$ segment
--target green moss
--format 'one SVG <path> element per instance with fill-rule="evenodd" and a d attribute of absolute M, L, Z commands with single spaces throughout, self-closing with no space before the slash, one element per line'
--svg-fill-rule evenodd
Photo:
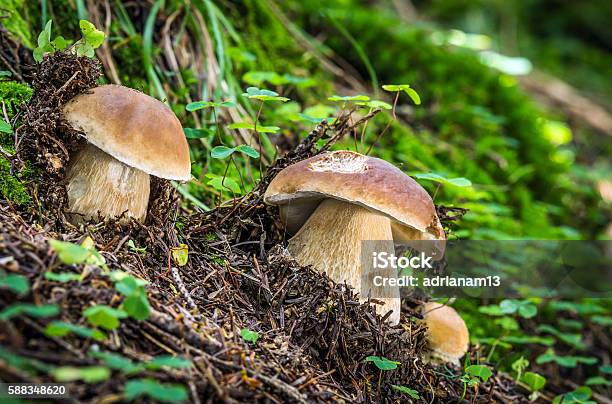
<path fill-rule="evenodd" d="M 31 199 L 22 180 L 11 174 L 10 170 L 11 166 L 9 161 L 4 158 L 5 157 L 0 156 L 0 194 L 6 199 L 10 201 L 21 205 L 29 203 Z M 30 170 L 26 170 L 21 174 L 25 178 L 30 177 Z"/>
<path fill-rule="evenodd" d="M 0 156 L 0 194 L 6 199 L 18 204 L 23 204 L 28 203 L 30 199 L 23 181 L 31 176 L 29 167 L 20 173 L 21 179 L 11 173 L 11 164 L 4 156 Z M 0 81 L 0 103 L 4 103 L 9 119 L 12 119 L 17 112 L 20 105 L 28 101 L 32 94 L 31 88 L 26 85 L 12 81 Z M 0 144 L 5 151 L 10 153 L 14 152 L 12 135 L 7 133 L 0 133 Z"/>
<path fill-rule="evenodd" d="M 2 24 L 14 37 L 22 42 L 26 47 L 33 48 L 33 43 L 31 33 L 31 28 L 25 18 L 24 20 L 23 10 L 25 10 L 25 0 L 3 0 L 0 14 L 7 18 L 2 18 Z"/>
<path fill-rule="evenodd" d="M 32 95 L 32 90 L 29 86 L 13 81 L 0 81 L 0 101 L 4 102 L 6 105 L 9 118 L 12 118 L 17 111 L 19 106 L 29 100 Z"/>

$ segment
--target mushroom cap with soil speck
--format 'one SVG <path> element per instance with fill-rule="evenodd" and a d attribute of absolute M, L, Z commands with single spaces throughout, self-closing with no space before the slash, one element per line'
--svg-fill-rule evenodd
<path fill-rule="evenodd" d="M 189 180 L 191 171 L 188 145 L 181 124 L 169 107 L 154 98 L 133 89 L 117 85 L 102 85 L 75 97 L 64 106 L 63 114 L 72 127 L 84 133 L 87 141 L 124 164 L 160 178 L 179 180 Z"/>
<path fill-rule="evenodd" d="M 469 332 L 464 321 L 452 307 L 435 302 L 428 302 L 423 307 L 424 321 L 428 328 L 427 335 L 428 342 L 434 356 L 446 362 L 457 363 L 466 354 L 469 344 Z"/>
<path fill-rule="evenodd" d="M 281 217 L 289 234 L 296 234 L 323 199 L 332 198 L 358 205 L 391 218 L 394 240 L 445 240 L 445 235 L 432 200 L 428 193 L 413 179 L 391 164 L 381 159 L 366 156 L 350 151 L 336 151 L 315 156 L 292 165 L 281 171 L 273 180 L 266 191 L 264 198 L 266 203 L 280 206 Z"/>
<path fill-rule="evenodd" d="M 346 283 L 358 291 L 362 301 L 370 297 L 383 303 L 376 306 L 376 311 L 383 316 L 391 312 L 387 319 L 392 325 L 400 322 L 400 294 L 397 286 L 375 284 L 375 279 L 381 277 L 388 279 L 398 276 L 394 268 L 377 268 L 370 257 L 381 253 L 394 254 L 394 241 L 425 240 L 434 240 L 434 245 L 425 245 L 423 249 L 432 251 L 432 258 L 441 256 L 445 235 L 438 218 L 431 197 L 414 180 L 386 161 L 347 151 L 337 151 L 319 155 L 292 165 L 284 169 L 272 180 L 264 196 L 265 203 L 280 206 L 281 218 L 292 237 L 288 244 L 288 249 L 297 262 L 304 266 L 309 265 L 326 274 L 337 283 Z"/>

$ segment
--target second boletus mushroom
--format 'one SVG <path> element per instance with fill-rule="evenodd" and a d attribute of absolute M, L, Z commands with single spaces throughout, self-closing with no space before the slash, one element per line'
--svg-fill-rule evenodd
<path fill-rule="evenodd" d="M 464 321 L 456 311 L 452 307 L 435 302 L 427 302 L 423 307 L 423 315 L 424 321 L 427 327 L 427 338 L 432 355 L 430 359 L 434 361 L 440 360 L 447 363 L 458 364 L 460 359 L 465 355 L 468 350 L 469 342 L 469 331 Z"/>
<path fill-rule="evenodd" d="M 367 298 L 369 290 L 361 290 L 363 273 L 366 277 L 375 272 L 371 260 L 372 252 L 394 254 L 394 240 L 445 240 L 445 235 L 430 196 L 418 183 L 391 164 L 383 160 L 348 151 L 337 151 L 323 154 L 301 161 L 282 170 L 271 182 L 264 196 L 265 203 L 279 206 L 281 219 L 288 233 L 293 234 L 288 246 L 290 253 L 301 265 L 311 265 L 316 269 L 327 274 L 333 280 L 340 283 L 345 282 L 360 292 L 362 300 Z M 398 324 L 400 315 L 399 287 L 392 287 L 382 291 L 383 297 L 375 299 L 385 302 L 376 309 L 381 315 L 393 310 L 387 320 L 393 324 Z M 376 274 L 393 275 L 389 272 L 377 270 Z"/>
<path fill-rule="evenodd" d="M 63 114 L 68 123 L 85 137 L 86 142 L 70 159 L 66 176 L 68 200 L 68 217 L 74 222 L 100 217 L 109 218 L 122 215 L 125 219 L 131 217 L 142 222 L 146 218 L 150 189 L 150 175 L 166 179 L 190 180 L 190 163 L 188 146 L 181 124 L 170 108 L 154 98 L 132 89 L 116 85 L 103 85 L 73 98 L 63 108 Z"/>

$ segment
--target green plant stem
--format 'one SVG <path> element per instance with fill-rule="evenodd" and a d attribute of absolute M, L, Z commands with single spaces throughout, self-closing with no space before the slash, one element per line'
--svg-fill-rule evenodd
<path fill-rule="evenodd" d="M 240 168 L 236 162 L 233 155 L 231 155 L 230 158 L 232 162 L 236 168 L 238 172 L 241 183 L 242 188 L 246 193 L 246 188 L 242 174 Z"/>
<path fill-rule="evenodd" d="M 379 141 L 389 128 L 393 122 L 397 120 L 396 113 L 396 109 L 400 94 L 399 90 L 396 94 L 393 104 L 392 111 L 392 118 L 387 124 L 383 130 L 377 137 L 373 143 L 371 144 L 366 153 L 367 156 L 378 141 Z"/>
<path fill-rule="evenodd" d="M 233 190 L 225 185 L 224 182 L 226 178 L 231 162 L 226 163 L 226 167 L 223 176 L 222 182 L 222 186 L 227 189 L 232 193 L 232 197 L 235 197 Z"/>
<path fill-rule="evenodd" d="M 363 151 L 365 133 L 367 128 L 370 121 L 371 120 L 367 120 L 364 124 L 362 129 L 360 141 L 360 148 L 359 152 Z M 373 109 L 371 107 L 368 112 L 369 115 L 371 113 Z"/>
<path fill-rule="evenodd" d="M 217 122 L 216 107 L 214 107 L 212 108 L 213 118 L 216 128 L 216 133 L 218 140 L 218 141 L 222 143 L 222 141 L 219 129 L 219 123 Z"/>
<path fill-rule="evenodd" d="M 259 146 L 259 150 L 260 154 L 259 159 L 259 165 L 260 181 L 262 177 L 263 179 L 263 165 L 262 161 L 263 157 L 263 147 L 260 134 L 257 130 L 257 125 L 263 108 L 264 102 L 265 101 L 261 101 L 261 102 L 254 121 L 254 131 L 257 137 L 257 139 Z"/>

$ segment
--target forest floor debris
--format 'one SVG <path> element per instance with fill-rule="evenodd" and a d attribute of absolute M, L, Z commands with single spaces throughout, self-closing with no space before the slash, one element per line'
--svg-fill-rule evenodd
<path fill-rule="evenodd" d="M 192 402 L 201 397 L 229 402 L 271 401 L 276 402 L 339 401 L 391 402 L 407 398 L 391 385 L 408 387 L 419 392 L 423 401 L 456 401 L 463 397 L 471 402 L 528 402 L 525 394 L 503 375 L 494 375 L 485 383 L 465 389 L 461 369 L 431 366 L 420 359 L 426 350 L 425 329 L 418 321 L 418 300 L 405 302 L 403 324 L 394 328 L 381 321 L 369 304 L 361 304 L 350 288 L 331 282 L 327 277 L 292 261 L 283 247 L 283 235 L 275 223 L 275 210 L 262 204 L 263 190 L 281 168 L 322 151 L 315 146 L 322 139 L 329 144 L 353 130 L 347 117 L 340 117 L 334 125 L 320 124 L 296 148 L 272 165 L 256 190 L 241 199 L 206 213 L 177 212 L 168 207 L 148 218 L 145 226 L 135 222 L 122 228 L 111 221 L 90 224 L 80 229 L 66 224 L 61 213 L 64 201 L 59 190 L 67 152 L 79 141 L 78 135 L 65 128 L 58 113 L 61 103 L 94 85 L 100 68 L 59 53 L 44 62 L 34 80 L 35 97 L 23 114 L 23 125 L 17 131 L 24 159 L 32 159 L 41 171 L 41 179 L 34 188 L 36 205 L 23 210 L 5 201 L 0 201 L 0 268 L 7 273 L 26 275 L 32 288 L 23 296 L 2 290 L 0 296 L 2 308 L 18 302 L 57 304 L 62 312 L 55 318 L 74 325 L 88 326 L 81 312 L 96 303 L 115 307 L 122 299 L 98 265 L 64 265 L 48 243 L 49 238 L 79 243 L 89 236 L 110 270 L 121 270 L 146 281 L 150 313 L 144 321 L 125 320 L 104 339 L 96 341 L 73 334 L 61 337 L 44 335 L 49 320 L 23 316 L 1 321 L 0 377 L 4 380 L 27 382 L 52 382 L 51 369 L 60 366 L 92 366 L 100 364 L 98 352 L 112 352 L 136 362 L 146 362 L 161 354 L 179 355 L 192 361 L 193 366 L 179 369 L 146 369 L 144 374 L 162 382 L 187 384 Z M 93 384 L 70 382 L 72 400 L 118 400 L 130 375 L 115 369 L 112 378 Z M 364 359 L 375 354 L 402 363 L 395 371 L 381 372 Z M 81 274 L 80 279 L 61 282 L 47 278 L 47 272 Z M 185 244 L 190 259 L 180 267 L 171 253 Z M 259 334 L 255 344 L 245 340 L 240 334 L 245 329 Z M 172 192 L 166 183 L 156 195 L 169 197 Z M 53 189 L 59 197 L 48 197 Z M 24 371 L 22 358 L 29 364 Z M 152 202 L 154 212 L 160 203 Z"/>

